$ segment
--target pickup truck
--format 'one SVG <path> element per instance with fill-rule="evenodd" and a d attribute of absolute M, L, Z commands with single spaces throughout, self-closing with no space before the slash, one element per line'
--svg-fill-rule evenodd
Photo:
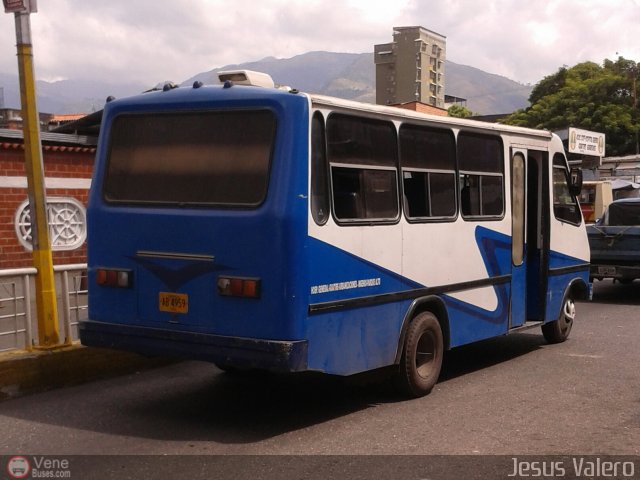
<path fill-rule="evenodd" d="M 640 198 L 628 198 L 614 201 L 610 203 L 603 216 L 593 225 L 587 225 L 587 231 L 591 254 L 591 262 L 590 275 L 591 279 L 597 279 L 612 278 L 623 283 L 630 283 L 635 279 L 640 277 Z"/>

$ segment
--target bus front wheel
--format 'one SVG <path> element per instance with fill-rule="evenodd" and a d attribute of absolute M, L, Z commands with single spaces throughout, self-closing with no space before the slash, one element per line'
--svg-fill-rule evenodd
<path fill-rule="evenodd" d="M 546 341 L 550 343 L 560 343 L 565 341 L 568 337 L 572 327 L 576 312 L 575 302 L 571 294 L 567 294 L 563 302 L 562 308 L 558 319 L 554 321 L 542 325 L 542 332 Z"/>
<path fill-rule="evenodd" d="M 436 317 L 430 312 L 423 312 L 416 316 L 411 322 L 406 333 L 403 350 L 397 374 L 397 378 L 400 389 L 404 394 L 414 398 L 420 397 L 430 393 L 437 381 L 440 373 L 443 357 L 443 337 L 440 325 Z"/>

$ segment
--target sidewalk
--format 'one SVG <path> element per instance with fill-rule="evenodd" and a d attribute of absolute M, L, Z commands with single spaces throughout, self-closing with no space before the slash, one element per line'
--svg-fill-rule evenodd
<path fill-rule="evenodd" d="M 53 350 L 13 351 L 0 354 L 0 401 L 29 393 L 86 382 L 100 378 L 104 378 L 169 364 L 176 360 L 156 357 L 150 358 L 130 353 L 83 346 L 77 341 L 71 346 Z"/>

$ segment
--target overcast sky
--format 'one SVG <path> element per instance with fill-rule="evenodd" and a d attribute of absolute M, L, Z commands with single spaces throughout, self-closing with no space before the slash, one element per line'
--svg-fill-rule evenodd
<path fill-rule="evenodd" d="M 285 58 L 316 50 L 359 53 L 373 52 L 373 44 L 391 42 L 393 26 L 422 26 L 447 37 L 447 60 L 468 65 L 524 83 L 534 84 L 564 65 L 571 66 L 587 60 L 601 64 L 605 58 L 616 59 L 618 55 L 640 62 L 640 0 L 263 0 L 38 0 L 38 12 L 31 16 L 36 74 L 39 79 L 51 81 L 63 79 L 97 79 L 111 81 L 131 80 L 151 85 L 164 80 L 182 81 L 198 73 L 229 64 L 253 61 L 269 56 Z M 0 72 L 17 74 L 14 19 L 12 14 L 0 14 Z"/>

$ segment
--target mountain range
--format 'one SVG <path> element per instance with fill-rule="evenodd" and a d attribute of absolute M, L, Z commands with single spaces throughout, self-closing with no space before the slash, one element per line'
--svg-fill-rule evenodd
<path fill-rule="evenodd" d="M 277 84 L 288 85 L 301 91 L 322 94 L 371 103 L 375 103 L 375 67 L 372 53 L 359 54 L 324 52 L 310 52 L 286 59 L 268 57 L 258 61 L 225 66 L 196 74 L 179 84 L 189 85 L 198 80 L 206 84 L 217 83 L 216 72 L 233 69 L 248 69 L 269 73 Z M 527 106 L 532 87 L 470 66 L 457 64 L 447 60 L 445 66 L 446 94 L 467 99 L 466 107 L 477 114 L 486 115 L 509 113 Z M 148 90 L 151 86 L 129 82 L 120 82 L 64 80 L 55 82 L 38 81 L 36 87 L 38 95 L 38 106 L 40 111 L 50 113 L 90 113 L 102 108 L 107 96 L 123 97 Z M 0 74 L 0 108 L 19 108 L 19 84 L 16 75 Z"/>

